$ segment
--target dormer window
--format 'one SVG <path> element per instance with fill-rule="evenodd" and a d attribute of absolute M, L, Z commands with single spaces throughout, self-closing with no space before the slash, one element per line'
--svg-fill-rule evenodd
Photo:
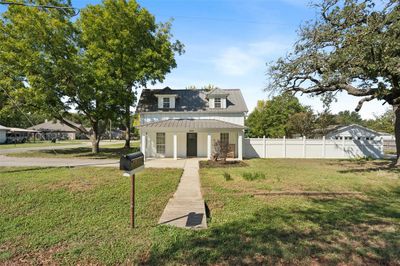
<path fill-rule="evenodd" d="M 221 108 L 222 106 L 221 102 L 221 98 L 215 98 L 214 101 L 214 108 Z"/>
<path fill-rule="evenodd" d="M 164 97 L 163 100 L 163 108 L 165 109 L 169 109 L 170 107 L 170 98 L 168 97 Z"/>

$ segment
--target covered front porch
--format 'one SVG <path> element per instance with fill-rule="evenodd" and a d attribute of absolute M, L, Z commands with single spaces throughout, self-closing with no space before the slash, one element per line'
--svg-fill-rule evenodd
<path fill-rule="evenodd" d="M 206 119 L 178 119 L 174 120 L 165 120 L 145 124 L 140 127 L 141 135 L 141 150 L 146 158 L 171 158 L 175 159 L 193 157 L 201 157 L 211 159 L 214 149 L 214 143 L 218 140 L 227 143 L 229 148 L 228 157 L 242 160 L 243 156 L 243 137 L 244 127 L 239 125 L 234 124 L 218 120 Z"/>

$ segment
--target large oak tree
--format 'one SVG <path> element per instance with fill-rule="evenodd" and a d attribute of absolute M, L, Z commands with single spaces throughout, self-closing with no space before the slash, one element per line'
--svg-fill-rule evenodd
<path fill-rule="evenodd" d="M 12 5 L 0 15 L 0 74 L 1 98 L 19 97 L 14 99 L 25 110 L 41 112 L 60 120 L 64 123 L 89 136 L 92 140 L 92 151 L 98 153 L 100 140 L 109 120 L 124 116 L 128 135 L 131 126 L 130 117 L 130 109 L 136 100 L 135 87 L 144 86 L 149 82 L 161 81 L 172 68 L 176 67 L 175 54 L 182 52 L 182 44 L 172 41 L 170 24 L 158 24 L 152 15 L 133 0 L 105 0 L 97 5 L 91 5 L 81 10 L 81 16 L 74 20 L 75 10 L 66 9 Z M 34 1 L 20 1 L 19 3 L 65 7 L 72 7 L 69 0 L 36 0 Z M 89 123 L 91 130 L 68 122 L 73 111 L 82 114 Z"/>
<path fill-rule="evenodd" d="M 389 0 L 382 6 L 376 6 L 372 0 L 325 0 L 315 5 L 318 9 L 319 17 L 307 23 L 300 28 L 298 40 L 293 51 L 285 57 L 278 60 L 269 69 L 271 81 L 266 90 L 299 92 L 316 95 L 331 94 L 338 92 L 345 92 L 350 95 L 361 98 L 355 109 L 360 110 L 364 103 L 375 99 L 394 106 L 396 115 L 395 130 L 398 164 L 400 156 L 400 100 L 400 7 L 399 1 Z"/>

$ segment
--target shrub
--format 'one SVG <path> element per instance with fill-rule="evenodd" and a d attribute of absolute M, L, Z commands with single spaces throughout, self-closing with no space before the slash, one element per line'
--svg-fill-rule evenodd
<path fill-rule="evenodd" d="M 230 174 L 226 172 L 224 172 L 223 175 L 226 181 L 230 181 L 233 180 Z"/>
<path fill-rule="evenodd" d="M 265 174 L 261 172 L 244 172 L 242 175 L 242 176 L 245 180 L 250 181 L 261 179 L 265 179 Z"/>
<path fill-rule="evenodd" d="M 222 140 L 216 140 L 214 143 L 214 151 L 212 155 L 213 162 L 214 161 L 218 161 L 220 158 L 224 164 L 226 161 L 227 155 L 229 151 L 229 143 L 221 141 Z"/>

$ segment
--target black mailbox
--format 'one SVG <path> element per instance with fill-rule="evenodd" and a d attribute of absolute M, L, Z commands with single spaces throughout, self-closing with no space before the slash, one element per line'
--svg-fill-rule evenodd
<path fill-rule="evenodd" d="M 142 170 L 144 167 L 144 154 L 141 152 L 136 152 L 134 153 L 122 156 L 120 159 L 120 170 L 123 170 L 129 172 L 136 172 Z"/>

